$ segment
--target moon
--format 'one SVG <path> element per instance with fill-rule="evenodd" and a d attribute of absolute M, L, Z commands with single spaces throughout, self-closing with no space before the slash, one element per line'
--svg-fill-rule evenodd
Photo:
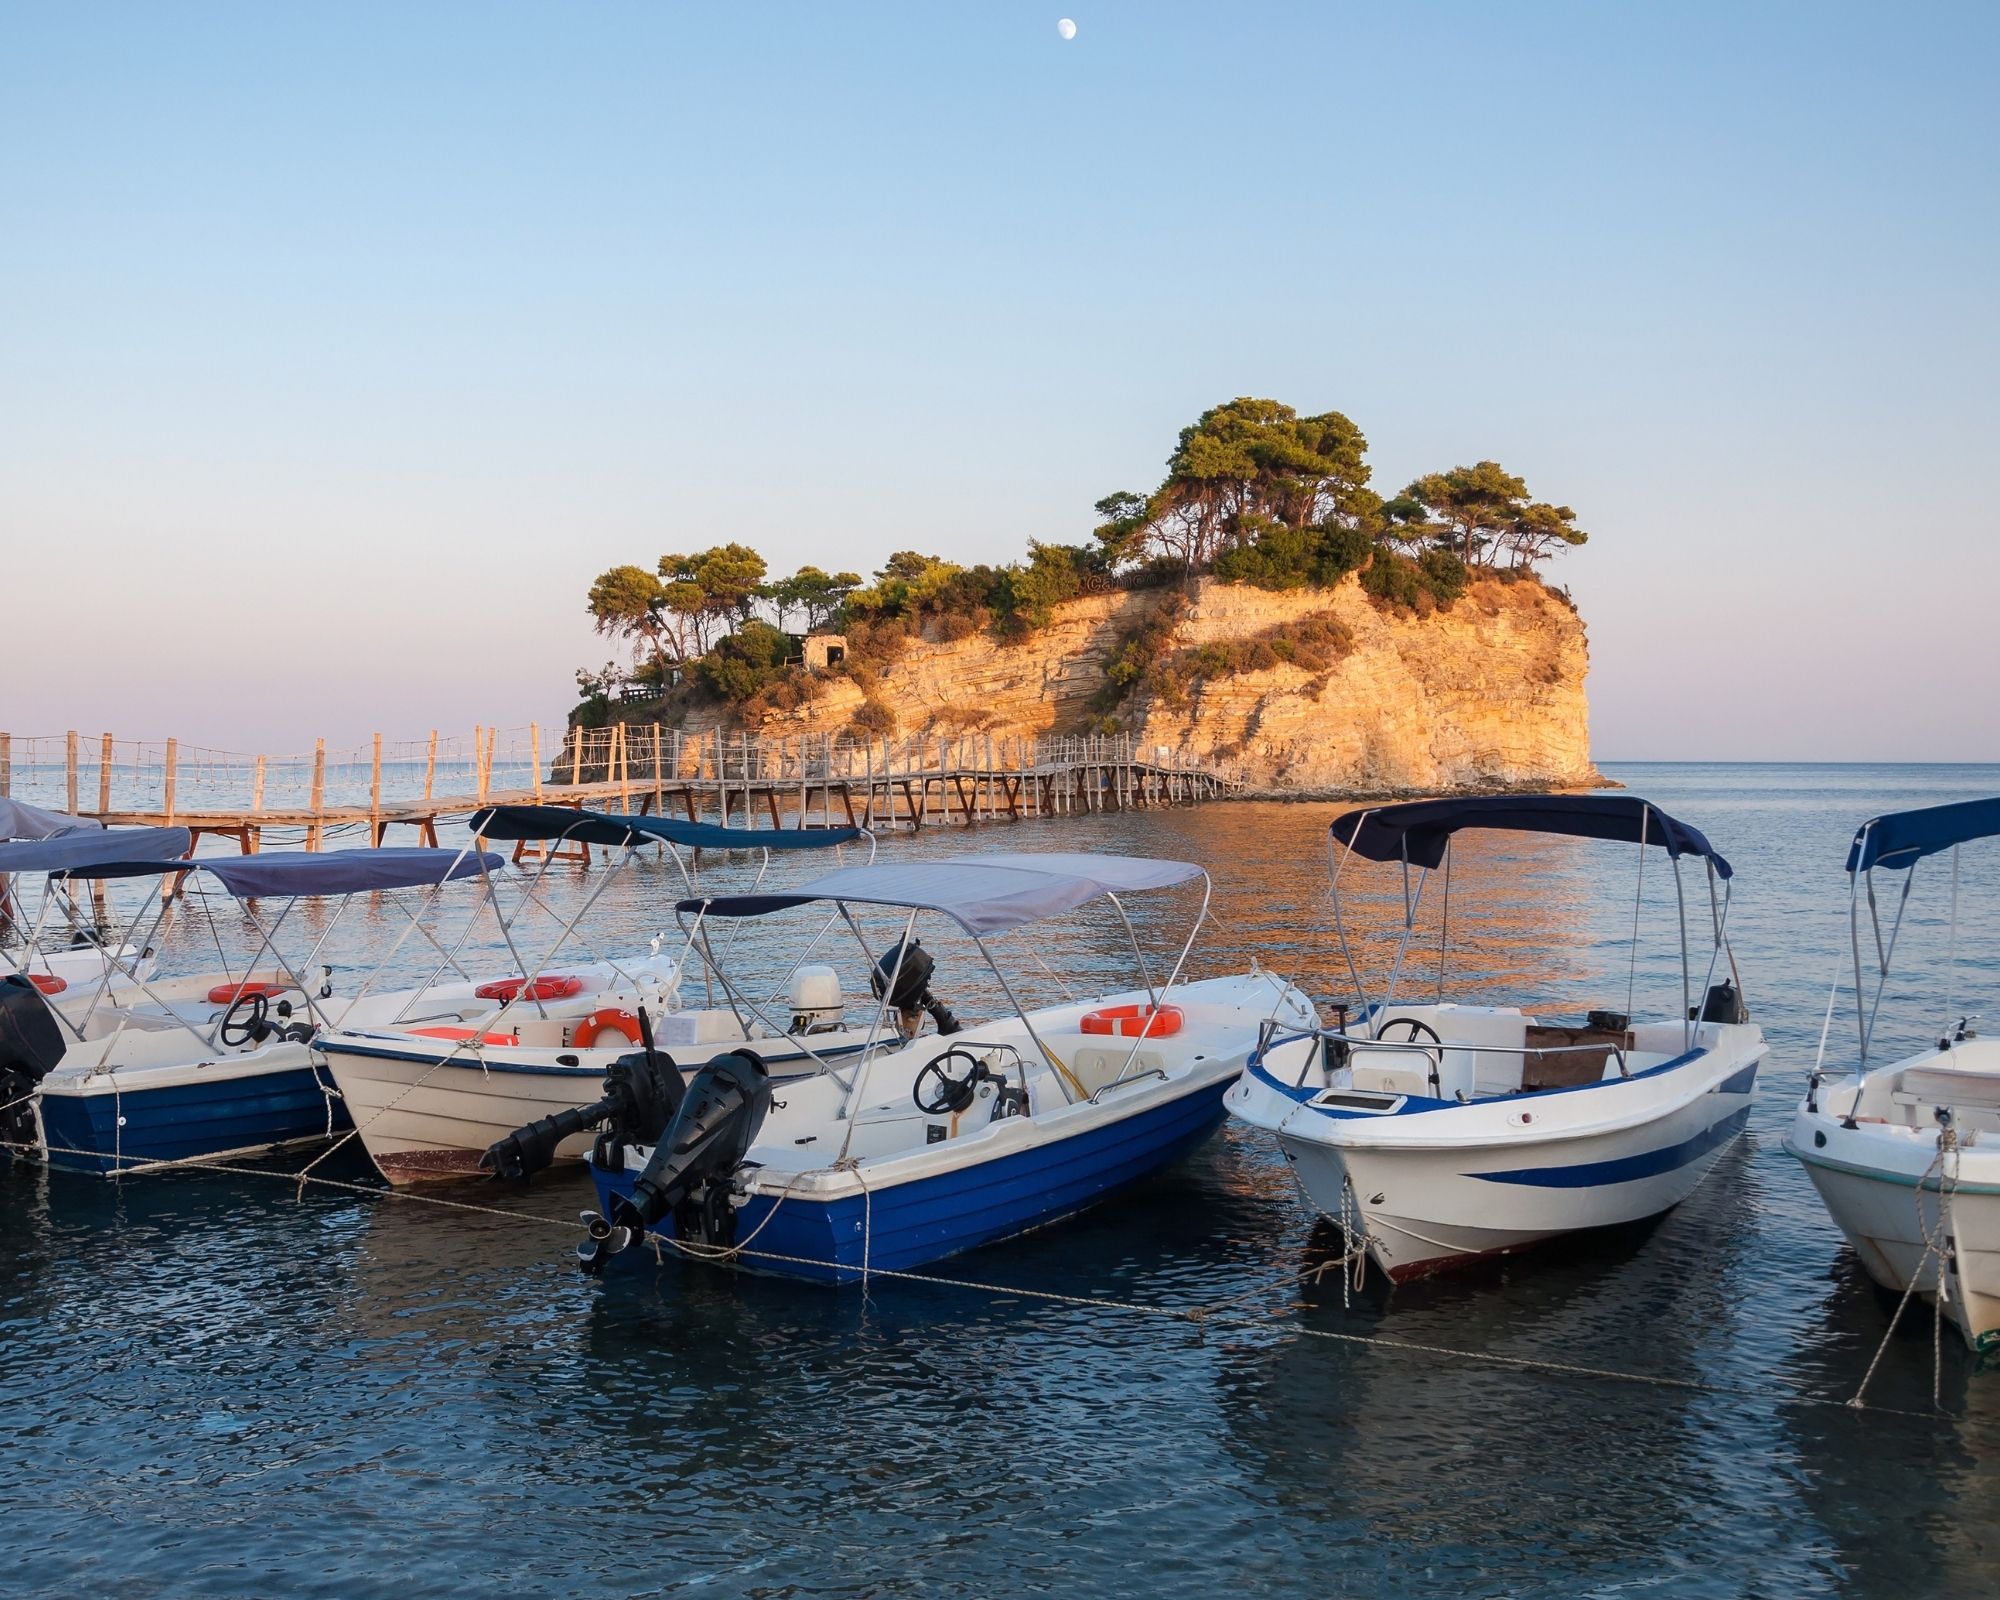
<path fill-rule="evenodd" d="M 1075 39 L 1077 31 L 1077 24 L 1071 19 L 1064 17 L 1057 22 L 1056 27 L 1059 36 L 1066 41 Z"/>

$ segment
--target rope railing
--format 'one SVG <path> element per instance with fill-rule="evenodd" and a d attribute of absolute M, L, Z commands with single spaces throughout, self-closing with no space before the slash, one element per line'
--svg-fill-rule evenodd
<path fill-rule="evenodd" d="M 262 828 L 306 827 L 311 847 L 324 830 L 460 815 L 494 798 L 581 799 L 628 808 L 662 806 L 671 788 L 693 812 L 696 792 L 726 820 L 744 814 L 753 792 L 764 811 L 832 821 L 900 815 L 921 827 L 927 820 L 1088 810 L 1210 797 L 1232 782 L 1211 765 L 1128 734 L 1033 735 L 970 730 L 871 737 L 855 733 L 768 733 L 619 722 L 593 728 L 487 727 L 331 747 L 319 740 L 310 751 L 257 753 L 180 741 L 92 734 L 0 734 L 0 796 L 114 822 L 169 820 L 241 835 L 246 849 Z"/>

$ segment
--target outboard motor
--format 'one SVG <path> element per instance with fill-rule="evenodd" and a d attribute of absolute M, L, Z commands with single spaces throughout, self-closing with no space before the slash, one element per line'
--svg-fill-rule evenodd
<path fill-rule="evenodd" d="M 694 1076 L 676 1115 L 655 1142 L 630 1198 L 614 1198 L 607 1215 L 583 1213 L 589 1237 L 578 1246 L 579 1265 L 592 1272 L 671 1213 L 677 1234 L 725 1247 L 733 1242 L 735 1213 L 729 1197 L 735 1171 L 754 1141 L 770 1105 L 770 1079 L 763 1061 L 751 1051 L 738 1049 L 713 1059 Z"/>
<path fill-rule="evenodd" d="M 671 1057 L 650 1049 L 619 1055 L 607 1068 L 601 1100 L 534 1121 L 486 1149 L 478 1164 L 501 1180 L 523 1181 L 550 1165 L 562 1140 L 609 1123 L 597 1142 L 596 1154 L 603 1159 L 613 1150 L 617 1155 L 606 1164 L 621 1165 L 624 1142 L 647 1144 L 656 1141 L 682 1103 L 685 1092 L 680 1070 Z"/>
<path fill-rule="evenodd" d="M 901 941 L 884 954 L 871 973 L 871 990 L 879 1000 L 893 981 L 888 1003 L 897 1012 L 904 1035 L 914 1039 L 920 1028 L 924 1012 L 934 1019 L 940 1035 L 948 1036 L 961 1031 L 961 1024 L 947 1006 L 930 992 L 929 984 L 934 972 L 934 960 L 917 939 L 911 939 L 906 953 Z"/>
<path fill-rule="evenodd" d="M 844 999 L 837 970 L 829 965 L 808 965 L 795 970 L 787 987 L 791 1016 L 790 1033 L 804 1035 L 838 1030 L 844 1021 Z"/>
<path fill-rule="evenodd" d="M 1712 985 L 1708 990 L 1696 1021 L 1743 1025 L 1750 1020 L 1749 1010 L 1734 984 L 1726 981 Z"/>
<path fill-rule="evenodd" d="M 37 1125 L 34 1107 L 29 1101 L 45 1076 L 61 1061 L 66 1047 L 61 1028 L 43 995 L 25 976 L 14 973 L 0 979 L 0 1108 L 0 1163 L 6 1162 L 14 1152 L 11 1146 L 37 1143 Z"/>

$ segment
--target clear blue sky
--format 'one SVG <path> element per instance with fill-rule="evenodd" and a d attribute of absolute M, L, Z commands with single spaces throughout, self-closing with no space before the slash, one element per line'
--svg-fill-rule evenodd
<path fill-rule="evenodd" d="M 1082 538 L 1098 495 L 1155 484 L 1176 430 L 1209 404 L 1246 392 L 1348 413 L 1367 431 L 1379 484 L 1491 455 L 1579 513 L 1593 543 L 1558 563 L 1592 626 L 1594 731 L 1601 758 L 2000 758 L 2000 527 L 1993 496 L 2000 152 L 1995 7 L 1070 4 L 1077 40 L 1058 39 L 1058 5 L 81 5 L 11 0 L 0 8 L 0 572 L 7 640 L 0 728 L 166 734 L 242 748 L 560 717 L 576 667 L 606 658 L 580 607 L 598 569 L 728 537 L 756 543 L 774 563 L 870 568 L 896 547 L 1004 560 L 1032 537 Z"/>

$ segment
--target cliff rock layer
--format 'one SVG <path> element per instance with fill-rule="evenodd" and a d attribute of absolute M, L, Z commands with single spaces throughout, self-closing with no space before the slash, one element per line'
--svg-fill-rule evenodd
<path fill-rule="evenodd" d="M 1275 592 L 1205 580 L 1194 594 L 1154 590 L 1082 598 L 1060 607 L 1050 624 L 1019 643 L 1002 643 L 983 632 L 952 642 L 913 642 L 864 689 L 850 678 L 832 677 L 810 703 L 762 722 L 765 733 L 837 732 L 869 699 L 894 712 L 900 731 L 1062 734 L 1119 728 L 1153 745 L 1214 765 L 1252 790 L 1380 794 L 1488 787 L 1579 786 L 1601 782 L 1589 760 L 1585 630 L 1574 610 L 1535 582 L 1478 581 L 1449 609 L 1425 617 L 1377 607 L 1351 577 L 1332 591 Z M 1107 684 L 1115 662 L 1136 675 L 1122 696 Z M 688 718 L 689 729 L 714 725 L 720 712 L 707 707 Z"/>

